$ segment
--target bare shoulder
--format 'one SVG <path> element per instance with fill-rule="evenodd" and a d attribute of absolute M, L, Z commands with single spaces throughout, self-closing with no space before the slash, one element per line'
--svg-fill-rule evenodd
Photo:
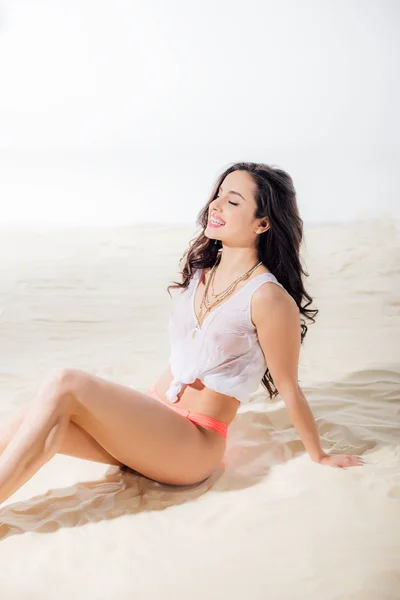
<path fill-rule="evenodd" d="M 293 297 L 282 287 L 271 281 L 267 281 L 260 285 L 253 295 L 251 301 L 251 320 L 256 327 L 261 323 L 275 318 L 294 319 L 299 320 L 299 309 Z"/>

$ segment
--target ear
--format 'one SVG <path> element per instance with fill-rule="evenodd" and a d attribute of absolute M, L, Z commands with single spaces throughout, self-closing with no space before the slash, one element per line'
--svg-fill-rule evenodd
<path fill-rule="evenodd" d="M 260 233 L 259 234 L 263 233 L 269 229 L 270 227 L 270 225 L 267 219 L 265 218 L 263 218 L 260 223 L 257 229 L 256 233 Z"/>

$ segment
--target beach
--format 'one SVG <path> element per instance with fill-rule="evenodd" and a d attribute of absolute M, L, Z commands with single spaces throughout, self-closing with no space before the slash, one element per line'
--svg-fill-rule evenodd
<path fill-rule="evenodd" d="M 399 598 L 400 579 L 400 223 L 390 219 L 370 220 L 341 224 L 305 225 L 301 255 L 305 271 L 304 285 L 319 313 L 314 324 L 307 320 L 308 331 L 300 353 L 299 382 L 313 412 L 325 451 L 362 455 L 366 465 L 347 469 L 336 469 L 312 462 L 290 420 L 281 397 L 271 401 L 261 385 L 248 404 L 242 405 L 229 428 L 224 466 L 199 486 L 171 487 L 119 468 L 58 454 L 0 507 L 0 597 L 6 599 L 160 599 L 241 598 L 281 600 L 382 600 Z M 55 367 L 78 368 L 144 392 L 168 366 L 169 353 L 167 325 L 170 300 L 166 287 L 174 281 L 180 281 L 179 262 L 196 232 L 195 227 L 126 227 L 0 230 L 0 425 L 18 408 L 31 400 L 47 373 Z"/>

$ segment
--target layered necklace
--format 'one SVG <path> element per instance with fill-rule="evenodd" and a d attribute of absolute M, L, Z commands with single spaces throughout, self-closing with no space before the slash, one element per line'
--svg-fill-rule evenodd
<path fill-rule="evenodd" d="M 248 278 L 257 267 L 263 263 L 260 261 L 231 284 L 219 294 L 215 294 L 214 285 L 217 263 L 212 268 L 208 276 L 200 306 L 199 315 L 197 319 L 198 322 L 193 330 L 192 338 L 201 327 L 207 314 L 216 306 L 232 293 L 239 282 Z M 211 287 L 211 296 L 214 300 L 209 300 L 208 293 Z M 194 293 L 195 295 L 197 290 L 195 287 Z M 193 306 L 194 304 L 194 297 L 193 299 Z M 205 312 L 203 314 L 203 308 Z"/>

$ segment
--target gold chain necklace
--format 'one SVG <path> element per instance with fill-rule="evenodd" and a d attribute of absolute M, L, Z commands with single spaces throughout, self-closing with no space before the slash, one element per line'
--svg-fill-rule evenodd
<path fill-rule="evenodd" d="M 214 282 L 217 264 L 213 266 L 207 280 L 202 300 L 200 305 L 198 321 L 193 331 L 192 337 L 194 337 L 195 333 L 200 329 L 208 312 L 209 312 L 233 291 L 237 284 L 241 281 L 248 278 L 257 267 L 262 264 L 262 260 L 254 266 L 236 280 L 222 292 L 213 296 L 217 298 L 215 302 L 211 303 L 209 302 L 207 297 L 211 282 Z M 203 306 L 206 312 L 202 315 Z M 197 289 L 195 289 L 193 294 L 196 294 Z M 194 304 L 194 298 L 193 300 L 193 306 Z"/>

